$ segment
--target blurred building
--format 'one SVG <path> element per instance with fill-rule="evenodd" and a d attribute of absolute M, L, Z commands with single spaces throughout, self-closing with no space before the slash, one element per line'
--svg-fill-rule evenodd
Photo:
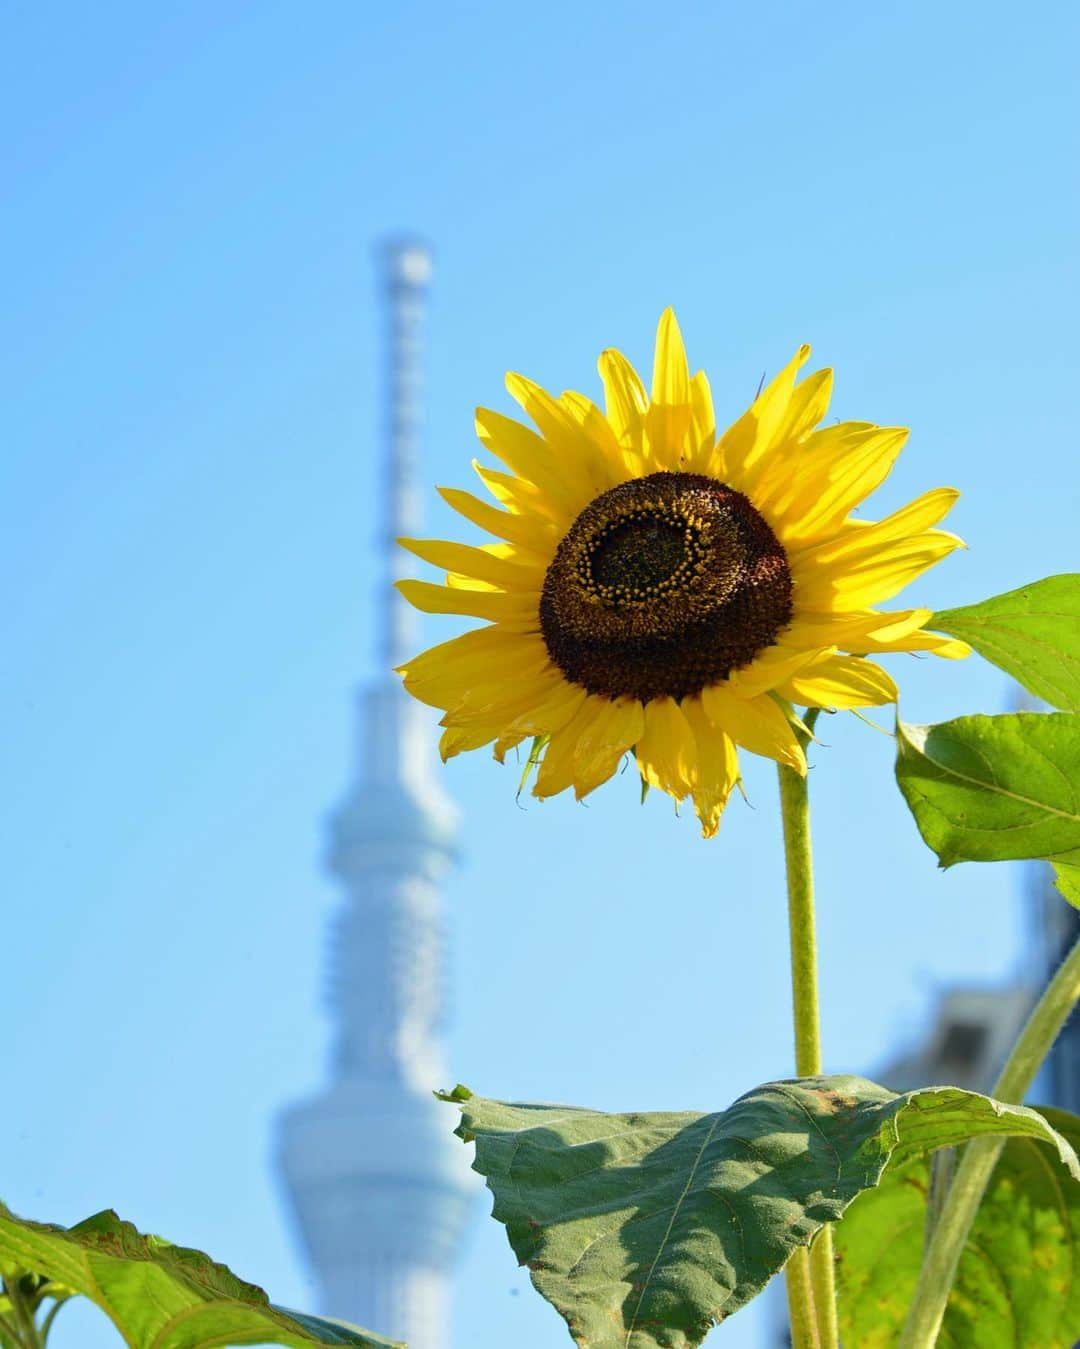
<path fill-rule="evenodd" d="M 997 985 L 954 985 L 938 990 L 926 1035 L 909 1050 L 891 1059 L 873 1073 L 873 1079 L 899 1093 L 931 1085 L 950 1085 L 988 1094 L 1023 1025 L 1033 1001 L 1035 971 L 1031 980 L 1012 981 Z"/>
<path fill-rule="evenodd" d="M 466 1149 L 452 1136 L 453 1114 L 431 1094 L 445 1079 L 439 1044 L 444 992 L 443 907 L 438 883 L 454 859 L 454 812 L 433 771 L 436 758 L 424 709 L 404 693 L 392 669 L 416 652 L 415 616 L 391 585 L 406 563 L 394 539 L 418 533 L 417 472 L 422 332 L 430 258 L 423 245 L 395 240 L 381 255 L 388 344 L 385 482 L 376 679 L 360 693 L 354 781 L 331 821 L 327 863 L 345 892 L 328 942 L 329 1005 L 335 1031 L 329 1084 L 315 1098 L 290 1108 L 280 1120 L 279 1163 L 302 1242 L 321 1289 L 321 1311 L 407 1343 L 411 1349 L 444 1349 L 449 1343 L 449 1274 L 477 1188 Z"/>

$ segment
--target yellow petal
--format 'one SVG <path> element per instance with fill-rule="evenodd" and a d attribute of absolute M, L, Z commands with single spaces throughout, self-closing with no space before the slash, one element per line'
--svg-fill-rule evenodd
<path fill-rule="evenodd" d="M 724 731 L 741 746 L 752 752 L 788 765 L 805 776 L 806 770 L 805 755 L 791 723 L 774 701 L 766 695 L 750 699 L 742 698 L 730 688 L 722 684 L 703 689 L 700 698 L 706 716 L 712 725 Z"/>
<path fill-rule="evenodd" d="M 589 398 L 575 391 L 564 391 L 557 400 L 598 452 L 598 457 L 592 464 L 591 482 L 598 493 L 618 484 L 628 476 L 625 454 L 613 428 L 607 418 Z"/>
<path fill-rule="evenodd" d="M 471 466 L 495 499 L 510 511 L 524 515 L 546 517 L 562 532 L 573 518 L 560 503 L 548 497 L 530 482 L 489 468 L 474 459 Z"/>
<path fill-rule="evenodd" d="M 840 613 L 829 611 L 814 612 L 800 608 L 798 615 L 784 635 L 786 640 L 793 645 L 818 646 L 828 644 L 861 654 L 865 653 L 858 644 L 863 642 L 892 641 L 901 639 L 914 632 L 932 617 L 931 611 L 926 609 L 886 612 L 863 610 Z"/>
<path fill-rule="evenodd" d="M 494 756 L 500 764 L 504 763 L 506 755 L 510 750 L 517 747 L 527 736 L 522 733 L 504 733 L 497 738 L 494 748 Z"/>
<path fill-rule="evenodd" d="M 437 489 L 445 501 L 461 515 L 488 532 L 526 549 L 539 556 L 552 557 L 557 543 L 557 535 L 550 521 L 534 515 L 515 514 L 492 505 L 463 490 L 443 487 Z"/>
<path fill-rule="evenodd" d="M 784 521 L 782 505 L 800 466 L 808 459 L 809 433 L 827 411 L 832 389 L 832 370 L 826 369 L 809 375 L 793 388 L 785 408 L 778 404 L 779 417 L 768 432 L 770 449 L 749 472 L 743 490 L 752 491 L 755 505 L 775 527 Z"/>
<path fill-rule="evenodd" d="M 484 591 L 492 592 L 502 589 L 489 582 L 455 572 L 447 572 L 445 582 L 448 587 L 457 590 Z"/>
<path fill-rule="evenodd" d="M 566 447 L 550 444 L 548 439 L 535 433 L 519 423 L 490 409 L 477 408 L 475 423 L 477 436 L 489 451 L 503 461 L 517 476 L 530 482 L 565 514 L 575 515 L 592 496 L 587 477 L 579 471 L 581 455 L 566 451 Z M 507 376 L 508 387 L 517 388 L 517 383 L 528 384 L 517 377 Z"/>
<path fill-rule="evenodd" d="M 680 706 L 695 741 L 695 762 L 692 791 L 695 810 L 701 823 L 704 838 L 714 837 L 719 827 L 720 818 L 739 776 L 737 752 L 731 736 L 713 724 L 706 716 L 700 700 L 696 698 L 685 698 Z"/>
<path fill-rule="evenodd" d="M 695 766 L 695 742 L 687 720 L 679 705 L 670 696 L 650 701 L 644 708 L 644 731 L 636 747 L 637 761 L 642 774 L 650 785 L 668 793 L 680 801 L 692 791 Z"/>
<path fill-rule="evenodd" d="M 642 382 L 630 362 L 619 352 L 613 349 L 603 351 L 597 363 L 604 389 L 607 417 L 625 453 L 629 453 L 628 467 L 640 471 L 644 449 L 645 416 L 648 402 Z"/>
<path fill-rule="evenodd" d="M 498 727 L 447 728 L 440 738 L 439 746 L 440 756 L 444 762 L 460 753 L 477 749 L 491 742 L 498 733 Z"/>
<path fill-rule="evenodd" d="M 774 521 L 783 542 L 790 548 L 814 542 L 838 530 L 848 515 L 886 479 L 909 434 L 904 428 L 851 428 L 851 424 L 841 424 L 814 434 L 796 451 L 785 466 L 778 457 L 763 476 L 754 503 Z"/>
<path fill-rule="evenodd" d="M 489 668 L 526 647 L 536 651 L 543 647 L 543 639 L 507 631 L 496 625 L 470 630 L 424 651 L 397 668 L 396 672 L 403 675 L 407 685 L 412 681 L 422 681 L 456 671 Z"/>
<path fill-rule="evenodd" d="M 931 490 L 879 521 L 851 520 L 830 539 L 813 545 L 792 550 L 793 567 L 805 562 L 821 565 L 845 561 L 871 553 L 888 543 L 906 541 L 927 531 L 942 520 L 958 499 L 960 493 L 954 488 L 940 488 Z"/>
<path fill-rule="evenodd" d="M 651 399 L 646 415 L 646 427 L 650 459 L 657 468 L 679 469 L 689 450 L 688 436 L 691 426 L 690 381 L 683 339 L 673 312 L 669 307 L 662 314 L 657 331 Z"/>
<path fill-rule="evenodd" d="M 828 367 L 808 375 L 793 388 L 787 407 L 774 434 L 776 443 L 795 444 L 804 441 L 825 416 L 831 399 L 833 384 L 833 371 Z"/>
<path fill-rule="evenodd" d="M 482 720 L 499 721 L 505 725 L 530 704 L 520 697 L 515 704 L 514 689 L 516 684 L 528 680 L 531 685 L 540 680 L 543 668 L 507 665 L 508 675 L 501 680 L 490 668 L 484 671 L 434 677 L 426 681 L 413 681 L 407 685 L 409 693 L 420 701 L 443 710 L 442 726 L 472 725 Z M 536 696 L 541 696 L 547 686 L 541 686 Z M 506 679 L 511 679 L 515 682 L 509 685 Z"/>
<path fill-rule="evenodd" d="M 832 656 L 823 659 L 806 672 L 800 673 L 780 686 L 777 691 L 790 701 L 810 707 L 845 709 L 886 704 L 897 700 L 898 690 L 892 678 L 876 664 L 856 656 Z"/>
<path fill-rule="evenodd" d="M 540 669 L 523 669 L 502 674 L 490 672 L 484 679 L 475 681 L 452 706 L 447 709 L 440 723 L 444 727 L 495 724 L 501 729 L 512 726 L 518 717 L 529 714 L 535 707 L 543 703 L 563 682 L 559 671 L 549 664 Z"/>
<path fill-rule="evenodd" d="M 925 652 L 945 659 L 961 659 L 971 655 L 971 647 L 964 641 L 928 631 L 920 630 L 907 637 L 890 642 L 878 641 L 871 645 L 865 645 L 858 649 L 873 653 L 886 652 Z"/>
<path fill-rule="evenodd" d="M 644 727 L 642 704 L 635 699 L 621 699 L 616 701 L 606 701 L 580 736 L 573 752 L 575 794 L 579 800 L 611 777 L 625 754 L 641 737 Z"/>
<path fill-rule="evenodd" d="M 846 554 L 828 564 L 814 565 L 804 559 L 791 559 L 797 605 L 819 610 L 826 609 L 844 612 L 887 601 L 926 570 L 964 544 L 958 537 L 943 531 L 926 531 L 911 538 L 865 546 L 860 542 L 853 542 Z"/>
<path fill-rule="evenodd" d="M 668 405 L 687 405 L 689 401 L 689 374 L 685 348 L 680 330 L 673 311 L 670 307 L 665 309 L 659 321 L 656 339 L 651 397 L 651 402 Z"/>
<path fill-rule="evenodd" d="M 576 514 L 594 497 L 614 484 L 611 472 L 612 466 L 604 447 L 583 430 L 583 426 L 568 406 L 525 377 L 512 372 L 506 376 L 506 388 L 537 426 L 551 454 L 555 480 L 547 479 L 541 484 L 547 492 L 566 501 Z"/>
<path fill-rule="evenodd" d="M 542 798 L 553 796 L 572 786 L 575 780 L 574 754 L 580 737 L 585 733 L 601 710 L 604 700 L 584 694 L 582 689 L 582 696 L 572 717 L 557 730 L 553 732 L 544 752 L 532 790 L 533 795 Z"/>
<path fill-rule="evenodd" d="M 507 727 L 507 731 L 524 735 L 553 735 L 561 730 L 575 717 L 589 695 L 581 687 L 562 681 L 541 699 L 515 717 Z"/>
<path fill-rule="evenodd" d="M 742 697 L 748 699 L 770 691 L 794 673 L 824 655 L 832 653 L 832 644 L 804 648 L 797 644 L 788 645 L 778 643 L 764 650 L 747 666 L 729 675 L 729 682 L 734 690 Z"/>
<path fill-rule="evenodd" d="M 692 377 L 690 391 L 695 433 L 703 443 L 712 443 L 715 439 L 716 434 L 715 415 L 710 385 L 705 372 L 699 371 Z"/>
<path fill-rule="evenodd" d="M 704 372 L 698 371 L 690 381 L 691 425 L 689 444 L 684 464 L 685 471 L 696 472 L 707 471 L 715 449 L 716 438 L 715 417 L 709 382 Z"/>
<path fill-rule="evenodd" d="M 396 583 L 398 589 L 408 601 L 423 612 L 456 614 L 494 621 L 512 622 L 539 629 L 539 593 L 521 594 L 455 588 L 406 578 Z"/>
<path fill-rule="evenodd" d="M 497 556 L 485 549 L 449 541 L 398 538 L 398 544 L 421 559 L 447 571 L 461 574 L 507 590 L 520 591 L 539 591 L 543 585 L 545 568 L 534 563 L 524 563 Z"/>
<path fill-rule="evenodd" d="M 950 659 L 962 658 L 970 653 L 970 647 L 963 641 L 923 630 L 924 625 L 932 619 L 932 612 L 928 608 L 894 612 L 856 611 L 849 613 L 811 613 L 803 611 L 785 636 L 812 645 L 826 641 L 849 652 L 862 655 L 879 653 L 925 651 Z"/>
<path fill-rule="evenodd" d="M 475 413 L 475 425 L 477 436 L 486 447 L 509 467 L 515 475 L 526 479 L 545 490 L 557 470 L 551 450 L 542 437 L 513 419 L 490 409 L 478 407 Z"/>
<path fill-rule="evenodd" d="M 407 690 L 419 700 L 445 710 L 460 704 L 471 690 L 493 684 L 496 688 L 521 674 L 534 674 L 545 668 L 548 658 L 542 639 L 527 634 L 503 633 L 497 627 L 471 631 L 426 651 L 401 668 Z"/>
<path fill-rule="evenodd" d="M 715 467 L 717 474 L 739 490 L 753 495 L 759 476 L 781 428 L 785 425 L 798 371 L 810 356 L 810 346 L 802 345 L 792 360 L 765 388 L 747 410 L 721 438 L 718 446 Z"/>

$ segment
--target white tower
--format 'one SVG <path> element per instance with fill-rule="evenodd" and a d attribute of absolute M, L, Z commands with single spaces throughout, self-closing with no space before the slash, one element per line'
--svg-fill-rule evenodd
<path fill-rule="evenodd" d="M 405 694 L 392 668 L 416 652 L 416 616 L 392 588 L 392 578 L 407 569 L 396 536 L 416 533 L 419 513 L 416 480 L 422 323 L 431 257 L 416 242 L 392 241 L 383 251 L 383 277 L 389 341 L 386 477 L 379 595 L 379 676 L 360 694 L 358 750 L 353 784 L 331 822 L 328 860 L 346 895 L 330 934 L 328 992 L 335 1033 L 330 1085 L 315 1098 L 289 1109 L 281 1119 L 279 1160 L 304 1245 L 321 1287 L 323 1312 L 408 1343 L 411 1349 L 444 1349 L 449 1343 L 449 1272 L 477 1187 L 466 1150 L 452 1134 L 456 1114 L 431 1096 L 445 1081 L 438 1039 L 443 1010 L 443 907 L 437 884 L 453 858 L 454 811 L 434 775 L 435 754 L 424 709 Z"/>

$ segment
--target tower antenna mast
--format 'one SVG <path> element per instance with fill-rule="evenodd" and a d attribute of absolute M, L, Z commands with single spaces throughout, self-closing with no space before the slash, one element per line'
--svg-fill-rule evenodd
<path fill-rule="evenodd" d="M 359 694 L 357 748 L 352 784 L 330 822 L 328 864 L 345 895 L 331 926 L 328 950 L 328 1002 L 334 1034 L 329 1083 L 314 1098 L 287 1109 L 280 1122 L 279 1161 L 303 1245 L 320 1286 L 323 1311 L 421 1349 L 448 1349 L 449 1272 L 477 1188 L 465 1151 L 451 1136 L 445 1109 L 431 1094 L 446 1078 L 441 1055 L 444 975 L 443 904 L 439 884 L 454 856 L 455 813 L 434 773 L 435 755 L 425 709 L 406 695 L 391 668 L 409 657 L 416 642 L 415 618 L 391 583 L 406 567 L 395 537 L 417 532 L 422 330 L 432 260 L 425 246 L 413 240 L 390 240 L 379 251 L 387 349 L 383 512 L 377 604 L 377 675 Z"/>

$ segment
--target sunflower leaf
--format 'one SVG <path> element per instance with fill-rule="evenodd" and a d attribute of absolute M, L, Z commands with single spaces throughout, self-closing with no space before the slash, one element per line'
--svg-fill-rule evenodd
<path fill-rule="evenodd" d="M 1020 713 L 995 716 L 969 716 L 927 727 L 897 722 L 896 778 L 925 842 L 936 853 L 943 868 L 962 861 L 1046 859 L 1058 868 L 1058 886 L 1073 903 L 1080 902 L 1080 715 L 1072 713 Z"/>
<path fill-rule="evenodd" d="M 95 1302 L 112 1320 L 128 1344 L 140 1349 L 192 1349 L 229 1344 L 356 1346 L 360 1349 L 403 1349 L 394 1342 L 339 1322 L 289 1311 L 272 1305 L 263 1289 L 243 1281 L 199 1251 L 177 1246 L 157 1237 L 145 1235 L 110 1211 L 101 1212 L 70 1228 L 19 1219 L 0 1203 L 0 1266 L 39 1274 Z"/>
<path fill-rule="evenodd" d="M 1052 576 L 977 604 L 935 613 L 931 626 L 969 642 L 981 655 L 1020 682 L 1029 691 L 1054 706 L 1066 710 L 1080 711 L 1080 573 Z"/>
<path fill-rule="evenodd" d="M 473 1096 L 460 1102 L 459 1136 L 476 1144 L 475 1167 L 494 1194 L 493 1216 L 505 1224 L 512 1248 L 540 1293 L 562 1314 L 577 1344 L 593 1349 L 693 1349 L 710 1329 L 752 1299 L 798 1247 L 807 1245 L 824 1223 L 837 1220 L 856 1196 L 879 1182 L 886 1169 L 982 1133 L 1038 1137 L 1054 1146 L 1062 1162 L 1080 1178 L 1076 1153 L 1038 1113 L 954 1088 L 936 1088 L 899 1095 L 859 1077 L 840 1076 L 767 1083 L 720 1112 L 608 1114 L 574 1107 L 509 1104 Z"/>
<path fill-rule="evenodd" d="M 1056 886 L 1069 902 L 1080 909 L 1080 848 L 1074 852 L 1056 856 L 1051 859 Z"/>
<path fill-rule="evenodd" d="M 1070 1349 L 1080 1338 L 1080 1187 L 1060 1170 L 1049 1147 L 1033 1138 L 1014 1138 L 1007 1142 L 980 1207 L 959 1266 L 939 1340 L 942 1349 L 970 1349 L 999 1344 L 1031 1349 Z M 885 1349 L 896 1344 L 915 1288 L 923 1251 L 929 1171 L 925 1158 L 888 1172 L 878 1187 L 857 1197 L 835 1232 L 839 1274 L 841 1331 L 844 1341 L 864 1349 Z M 1039 1110 L 1058 1134 L 1080 1149 L 1080 1118 L 1062 1110 Z"/>

